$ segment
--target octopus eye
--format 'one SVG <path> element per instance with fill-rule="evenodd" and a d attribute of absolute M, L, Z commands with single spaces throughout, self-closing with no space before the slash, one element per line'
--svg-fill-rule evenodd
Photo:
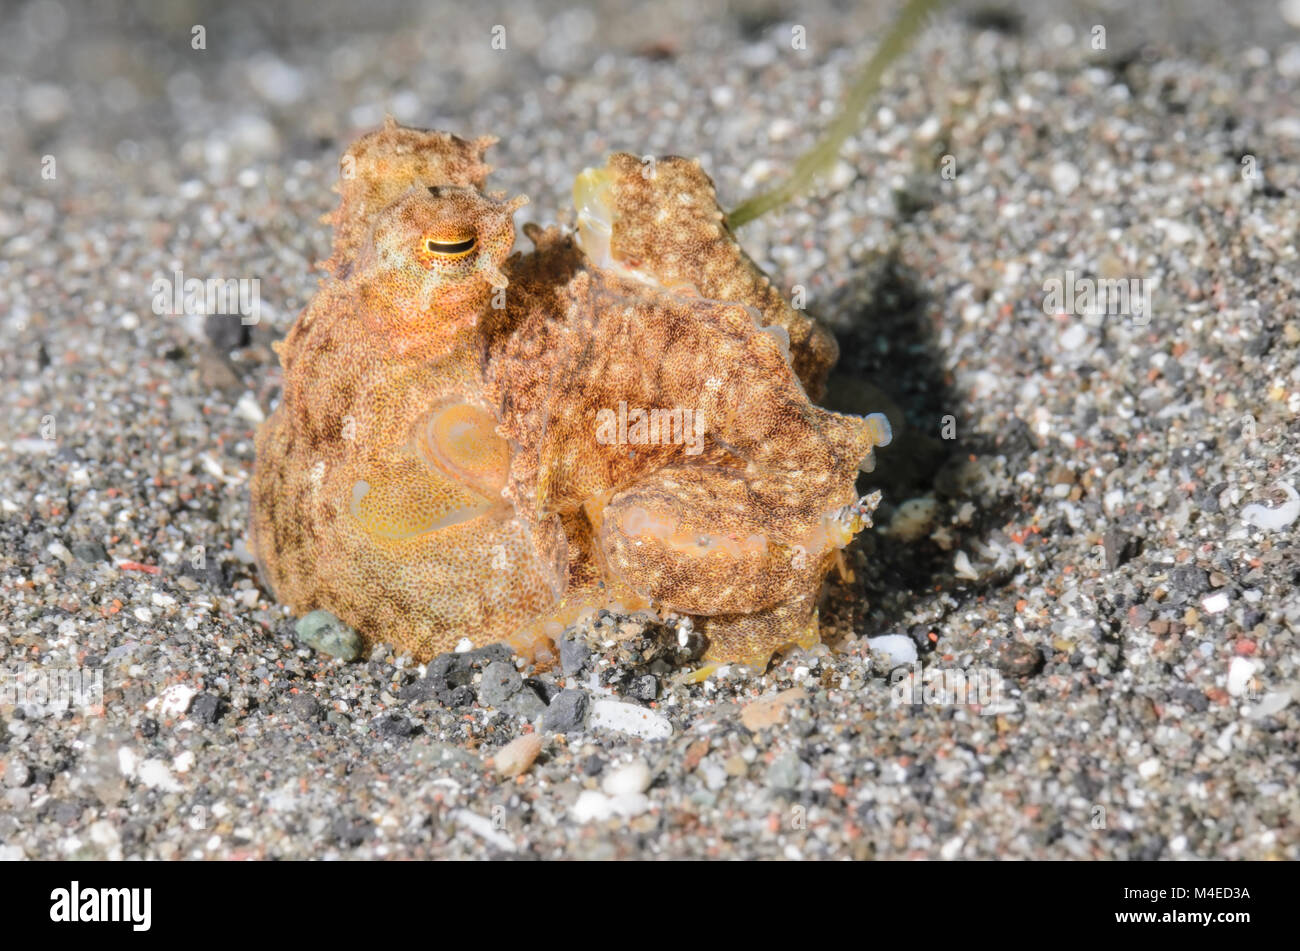
<path fill-rule="evenodd" d="M 441 258 L 448 259 L 462 258 L 470 254 L 475 248 L 477 244 L 477 238 L 473 236 L 460 241 L 448 242 L 441 241 L 431 238 L 425 239 L 425 248 L 429 253 Z"/>

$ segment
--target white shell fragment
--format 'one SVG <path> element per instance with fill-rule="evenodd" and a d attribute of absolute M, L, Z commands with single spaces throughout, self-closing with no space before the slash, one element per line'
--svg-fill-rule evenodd
<path fill-rule="evenodd" d="M 629 703 L 605 699 L 596 701 L 593 705 L 588 723 L 590 728 L 603 728 L 640 737 L 644 739 L 663 739 L 672 735 L 673 729 L 671 723 L 663 717 L 646 708 Z"/>
<path fill-rule="evenodd" d="M 1231 661 L 1227 677 L 1227 691 L 1231 696 L 1239 697 L 1245 694 L 1256 671 L 1256 667 L 1254 663 L 1242 657 L 1234 657 Z"/>
<path fill-rule="evenodd" d="M 185 684 L 176 684 L 167 688 L 157 697 L 146 703 L 146 709 L 164 716 L 174 716 L 181 715 L 187 712 L 198 691 Z"/>
<path fill-rule="evenodd" d="M 918 655 L 917 647 L 909 636 L 900 634 L 890 634 L 868 639 L 868 644 L 872 652 L 884 654 L 888 658 L 888 662 L 894 666 L 909 665 L 916 662 Z"/>
<path fill-rule="evenodd" d="M 652 778 L 650 770 L 644 760 L 638 759 L 608 771 L 602 782 L 602 790 L 609 796 L 629 795 L 643 792 L 649 787 Z"/>
<path fill-rule="evenodd" d="M 1278 531 L 1287 527 L 1300 518 L 1300 495 L 1294 487 L 1284 482 L 1278 482 L 1275 487 L 1286 493 L 1288 501 L 1275 508 L 1256 503 L 1246 506 L 1241 513 L 1242 520 L 1247 523 L 1267 531 Z"/>

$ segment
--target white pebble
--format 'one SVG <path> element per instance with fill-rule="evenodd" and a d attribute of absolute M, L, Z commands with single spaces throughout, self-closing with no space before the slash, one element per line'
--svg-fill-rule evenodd
<path fill-rule="evenodd" d="M 1294 78 L 1300 75 L 1300 42 L 1282 48 L 1275 61 L 1275 68 L 1278 74 L 1285 78 Z"/>
<path fill-rule="evenodd" d="M 856 169 L 846 161 L 840 159 L 832 168 L 827 177 L 827 185 L 833 190 L 838 191 L 844 189 L 856 179 L 857 175 Z"/>
<path fill-rule="evenodd" d="M 1140 776 L 1144 779 L 1148 779 L 1156 775 L 1161 770 L 1161 763 L 1158 758 L 1152 757 L 1139 764 L 1138 771 Z"/>
<path fill-rule="evenodd" d="M 140 763 L 137 773 L 137 778 L 141 783 L 150 788 L 159 789 L 165 792 L 179 792 L 182 787 L 172 774 L 166 763 L 158 759 L 151 758 Z"/>
<path fill-rule="evenodd" d="M 91 824 L 88 829 L 88 836 L 92 842 L 104 849 L 112 849 L 117 847 L 120 843 L 119 833 L 111 821 L 101 819 Z"/>
<path fill-rule="evenodd" d="M 274 153 L 279 146 L 280 138 L 276 128 L 264 116 L 250 112 L 235 117 L 228 125 L 224 139 L 216 139 L 209 142 L 221 142 L 228 146 L 232 145 L 241 151 L 257 155 L 269 155 Z"/>
<path fill-rule="evenodd" d="M 184 714 L 189 708 L 198 691 L 185 684 L 176 684 L 166 689 L 157 697 L 146 703 L 146 709 L 157 712 L 165 716 Z"/>
<path fill-rule="evenodd" d="M 1293 117 L 1281 117 L 1271 121 L 1265 128 L 1265 134 L 1272 138 L 1300 139 L 1300 121 Z"/>
<path fill-rule="evenodd" d="M 1081 180 L 1081 174 L 1078 168 L 1069 162 L 1062 161 L 1054 164 L 1050 172 L 1050 176 L 1053 187 L 1058 194 L 1067 195 L 1073 192 L 1078 186 Z"/>
<path fill-rule="evenodd" d="M 396 118 L 405 123 L 412 122 L 417 119 L 423 107 L 423 101 L 419 96 L 410 90 L 400 90 L 393 95 L 390 110 Z"/>
<path fill-rule="evenodd" d="M 236 414 L 250 423 L 257 424 L 264 422 L 265 416 L 255 397 L 252 392 L 245 392 L 239 399 L 235 408 Z"/>
<path fill-rule="evenodd" d="M 274 57 L 266 56 L 254 60 L 247 72 L 249 82 L 262 97 L 278 105 L 291 105 L 299 100 L 307 87 L 306 81 L 299 70 Z"/>
<path fill-rule="evenodd" d="M 1059 341 L 1063 350 L 1072 351 L 1081 348 L 1088 340 L 1088 329 L 1083 323 L 1072 323 L 1060 336 Z"/>
<path fill-rule="evenodd" d="M 1232 750 L 1232 739 L 1238 729 L 1238 723 L 1234 722 L 1228 725 L 1221 733 L 1215 742 L 1216 748 L 1226 755 Z"/>
<path fill-rule="evenodd" d="M 1256 667 L 1254 663 L 1242 657 L 1234 657 L 1231 662 L 1227 678 L 1227 690 L 1230 695 L 1236 697 L 1242 696 L 1247 690 L 1248 686 L 1256 671 Z"/>
<path fill-rule="evenodd" d="M 594 790 L 585 790 L 580 793 L 570 811 L 572 818 L 579 823 L 604 820 L 610 817 L 613 811 L 611 800 L 604 793 Z"/>
<path fill-rule="evenodd" d="M 868 639 L 868 645 L 873 653 L 879 652 L 885 654 L 890 664 L 894 666 L 910 665 L 918 660 L 918 652 L 915 644 L 909 636 L 898 634 L 890 634 Z"/>
<path fill-rule="evenodd" d="M 648 789 L 652 778 L 648 765 L 640 758 L 629 763 L 609 771 L 602 782 L 602 789 L 607 795 L 614 796 L 641 793 Z"/>
<path fill-rule="evenodd" d="M 742 176 L 742 186 L 748 188 L 754 188 L 767 179 L 771 177 L 774 171 L 774 167 L 770 161 L 760 158 L 751 163 Z"/>
<path fill-rule="evenodd" d="M 1206 597 L 1202 600 L 1202 606 L 1206 613 L 1211 614 L 1216 614 L 1226 610 L 1229 605 L 1229 597 L 1227 591 L 1218 591 Z"/>
<path fill-rule="evenodd" d="M 915 136 L 918 141 L 923 144 L 927 144 L 934 141 L 941 130 L 941 124 L 939 119 L 936 115 L 931 115 L 916 129 Z"/>
<path fill-rule="evenodd" d="M 611 798 L 611 805 L 615 813 L 625 818 L 630 818 L 640 815 L 649 810 L 650 806 L 650 799 L 643 793 L 631 793 Z"/>
<path fill-rule="evenodd" d="M 1183 222 L 1167 219 L 1158 219 L 1157 224 L 1161 227 L 1169 241 L 1175 244 L 1184 244 L 1193 240 L 1196 235 L 1196 230 Z"/>
<path fill-rule="evenodd" d="M 939 502 L 933 498 L 924 497 L 907 500 L 900 505 L 891 519 L 888 531 L 893 536 L 904 542 L 915 541 L 930 534 L 933 530 L 939 513 Z"/>
<path fill-rule="evenodd" d="M 571 816 L 576 822 L 602 821 L 617 815 L 626 818 L 631 818 L 650 810 L 650 799 L 643 792 L 628 792 L 613 796 L 594 790 L 585 790 L 580 793 L 570 811 Z"/>
<path fill-rule="evenodd" d="M 783 117 L 778 117 L 772 121 L 769 127 L 769 138 L 773 141 L 782 141 L 787 138 L 796 131 L 796 125 L 790 120 Z"/>
<path fill-rule="evenodd" d="M 645 708 L 633 704 L 605 699 L 598 701 L 593 705 L 588 724 L 592 728 L 603 728 L 640 737 L 646 739 L 662 739 L 671 736 L 673 731 L 671 723 L 663 717 Z"/>

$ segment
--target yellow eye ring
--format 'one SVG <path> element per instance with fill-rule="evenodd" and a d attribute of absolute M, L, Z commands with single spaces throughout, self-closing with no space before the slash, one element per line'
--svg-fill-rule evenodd
<path fill-rule="evenodd" d="M 431 254 L 444 259 L 456 259 L 465 257 L 474 251 L 477 245 L 477 239 L 474 235 L 464 240 L 453 242 L 441 242 L 429 237 L 425 241 L 425 249 Z"/>

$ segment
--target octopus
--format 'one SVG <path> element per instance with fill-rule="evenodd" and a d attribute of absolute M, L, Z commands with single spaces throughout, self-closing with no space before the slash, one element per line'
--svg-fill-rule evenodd
<path fill-rule="evenodd" d="M 870 521 L 878 496 L 858 497 L 854 481 L 891 437 L 884 415 L 843 415 L 816 406 L 839 351 L 830 331 L 786 299 L 737 242 L 699 161 L 671 156 L 648 161 L 622 152 L 578 176 L 574 188 L 576 228 L 523 226 L 534 250 L 514 253 L 514 216 L 529 199 L 486 190 L 485 152 L 496 140 L 402 127 L 392 122 L 354 142 L 341 159 L 332 249 L 320 287 L 276 350 L 283 370 L 282 401 L 257 432 L 249 541 L 264 583 L 297 615 L 324 608 L 357 630 L 367 646 L 384 641 L 422 661 L 463 644 L 505 643 L 540 666 L 550 662 L 564 630 L 601 609 L 688 620 L 707 641 L 704 670 L 731 663 L 761 669 L 781 649 L 818 642 L 818 597 L 842 550 Z"/>

